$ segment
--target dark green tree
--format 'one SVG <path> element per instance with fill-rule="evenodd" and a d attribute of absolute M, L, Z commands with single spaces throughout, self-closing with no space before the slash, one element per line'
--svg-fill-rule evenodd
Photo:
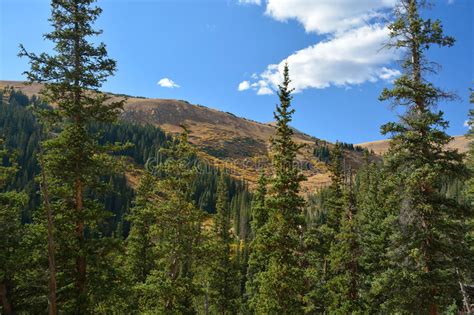
<path fill-rule="evenodd" d="M 268 210 L 265 203 L 267 194 L 267 178 L 263 170 L 262 170 L 259 177 L 257 184 L 257 188 L 254 195 L 252 202 L 251 215 L 251 227 L 252 233 L 254 237 L 259 229 L 267 222 L 268 218 Z"/>
<path fill-rule="evenodd" d="M 255 275 L 258 286 L 256 294 L 251 303 L 251 307 L 256 313 L 271 314 L 298 314 L 303 312 L 304 277 L 302 266 L 302 234 L 304 230 L 304 222 L 303 209 L 305 204 L 304 200 L 300 195 L 300 184 L 304 179 L 297 165 L 296 155 L 301 146 L 293 141 L 293 129 L 289 126 L 295 109 L 290 109 L 292 100 L 288 65 L 285 65 L 282 83 L 279 87 L 278 95 L 280 99 L 280 103 L 277 107 L 274 115 L 277 122 L 276 134 L 272 141 L 272 161 L 274 176 L 271 181 L 271 186 L 266 204 L 269 210 L 268 222 L 258 230 L 252 250 L 266 260 L 266 270 Z"/>
<path fill-rule="evenodd" d="M 336 236 L 340 230 L 341 221 L 344 215 L 344 183 L 345 179 L 344 160 L 344 151 L 341 143 L 337 142 L 330 153 L 330 159 L 329 168 L 331 181 L 331 185 L 319 193 L 322 200 L 319 213 L 315 217 L 307 217 L 308 226 L 305 232 L 304 240 L 305 244 L 305 269 L 307 286 L 305 296 L 305 309 L 307 313 L 318 312 L 325 312 L 328 310 L 329 296 L 328 283 L 332 275 L 330 265 L 330 251 L 337 241 Z"/>
<path fill-rule="evenodd" d="M 344 212 L 340 220 L 340 225 L 336 234 L 328 256 L 330 273 L 330 278 L 327 284 L 328 294 L 330 301 L 328 308 L 329 313 L 334 314 L 353 314 L 361 311 L 361 304 L 359 292 L 360 280 L 360 273 L 359 262 L 360 250 L 358 240 L 358 234 L 356 217 L 357 213 L 357 204 L 351 171 L 348 176 L 348 184 L 345 185 L 343 195 L 344 193 Z"/>
<path fill-rule="evenodd" d="M 43 143 L 45 150 L 45 165 L 51 179 L 51 189 L 56 195 L 63 211 L 67 211 L 68 222 L 57 221 L 68 226 L 63 232 L 69 233 L 68 237 L 74 239 L 73 245 L 69 240 L 68 254 L 74 256 L 74 283 L 75 291 L 70 295 L 75 312 L 83 314 L 88 312 L 89 307 L 87 281 L 87 253 L 93 251 L 93 245 L 86 240 L 86 229 L 99 222 L 103 216 L 100 212 L 100 205 L 87 198 L 88 190 L 100 186 L 100 176 L 107 167 L 104 166 L 104 153 L 111 149 L 97 144 L 97 135 L 90 132 L 88 126 L 93 122 L 107 123 L 115 121 L 124 102 L 107 102 L 108 96 L 98 91 L 107 77 L 115 73 L 116 65 L 114 60 L 108 58 L 106 48 L 103 43 L 96 45 L 91 38 L 102 33 L 92 27 L 102 10 L 92 5 L 94 0 L 51 0 L 52 11 L 50 21 L 54 30 L 44 36 L 54 44 L 55 55 L 45 53 L 39 54 L 29 53 L 22 45 L 19 55 L 29 57 L 31 68 L 25 73 L 31 82 L 40 82 L 45 84 L 41 94 L 45 101 L 56 106 L 53 110 L 43 111 L 42 119 L 46 120 L 60 130 L 58 135 Z M 73 221 L 74 227 L 69 226 L 69 220 Z"/>
<path fill-rule="evenodd" d="M 228 185 L 225 178 L 222 173 L 218 183 L 217 194 L 216 213 L 214 217 L 213 229 L 211 239 L 213 243 L 213 249 L 215 253 L 213 256 L 213 261 L 210 265 L 210 281 L 211 301 L 217 314 L 237 314 L 239 307 L 239 287 L 240 281 L 239 274 L 239 270 L 236 259 L 236 252 L 232 250 L 232 245 L 236 246 L 235 238 L 231 230 L 231 217 Z"/>
<path fill-rule="evenodd" d="M 21 209 L 26 203 L 26 195 L 15 191 L 4 191 L 5 186 L 11 181 L 17 171 L 17 164 L 4 146 L 3 139 L 0 139 L 0 232 L 2 236 L 2 241 L 0 247 L 0 299 L 2 313 L 9 314 L 16 314 L 16 302 L 20 302 L 16 300 L 16 287 L 15 278 L 21 271 L 20 267 L 23 259 L 21 255 L 20 247 L 24 231 L 21 224 Z"/>
<path fill-rule="evenodd" d="M 258 284 L 256 276 L 265 270 L 266 264 L 266 260 L 261 251 L 252 250 L 256 242 L 255 240 L 260 230 L 266 223 L 268 219 L 268 208 L 266 207 L 267 187 L 267 179 L 264 170 L 261 170 L 256 191 L 253 197 L 251 211 L 251 238 L 249 244 L 249 256 L 247 272 L 247 277 L 245 287 L 245 293 L 244 298 L 247 304 L 253 304 L 257 293 Z"/>
<path fill-rule="evenodd" d="M 472 267 L 472 255 L 465 240 L 466 230 L 466 216 L 472 215 L 472 210 L 461 205 L 457 200 L 447 197 L 440 191 L 443 181 L 466 177 L 467 172 L 463 162 L 463 156 L 456 151 L 445 148 L 452 138 L 445 133 L 448 123 L 443 118 L 443 113 L 432 110 L 440 100 L 452 99 L 452 95 L 443 91 L 427 81 L 426 72 L 436 71 L 426 59 L 426 52 L 432 45 L 453 46 L 454 38 L 444 35 L 440 20 L 425 19 L 419 14 L 426 1 L 408 0 L 400 0 L 395 13 L 396 20 L 389 26 L 391 41 L 388 46 L 403 50 L 407 55 L 402 64 L 403 74 L 395 80 L 393 88 L 383 90 L 380 100 L 391 100 L 394 106 L 405 106 L 406 110 L 399 122 L 386 124 L 382 128 L 383 134 L 392 134 L 392 139 L 389 151 L 385 158 L 386 168 L 390 175 L 387 180 L 396 182 L 398 189 L 394 193 L 400 196 L 391 244 L 388 252 L 392 265 L 383 276 L 386 288 L 390 293 L 390 297 L 384 303 L 384 307 L 392 312 L 426 313 L 435 314 L 441 311 L 455 299 L 459 300 L 459 291 L 456 278 L 456 267 L 462 270 Z"/>
<path fill-rule="evenodd" d="M 145 177 L 152 189 L 148 191 L 142 183 L 143 192 L 137 204 L 139 213 L 132 212 L 132 234 L 133 238 L 129 239 L 129 250 L 137 260 L 143 259 L 137 253 L 146 252 L 146 262 L 132 261 L 133 270 L 139 271 L 138 280 L 145 282 L 138 282 L 136 288 L 138 296 L 139 310 L 143 312 L 156 313 L 172 313 L 191 314 L 197 311 L 193 300 L 199 296 L 201 287 L 194 278 L 203 244 L 202 226 L 204 217 L 203 211 L 197 208 L 192 200 L 192 186 L 196 176 L 196 168 L 189 164 L 196 153 L 188 143 L 187 131 L 179 139 L 168 148 L 162 148 L 161 152 L 165 158 L 164 162 L 149 170 L 155 178 Z"/>
<path fill-rule="evenodd" d="M 144 284 L 147 278 L 155 266 L 154 260 L 153 243 L 151 238 L 152 234 L 151 231 L 156 221 L 156 212 L 153 206 L 156 202 L 156 180 L 152 174 L 148 172 L 142 176 L 131 211 L 127 218 L 131 225 L 129 233 L 126 242 L 126 250 L 125 269 L 127 273 L 132 294 L 128 300 L 130 310 L 138 309 L 139 292 L 140 286 Z"/>
<path fill-rule="evenodd" d="M 344 194 L 343 194 L 345 182 L 345 167 L 344 165 L 345 161 L 343 144 L 337 141 L 330 155 L 331 161 L 328 168 L 330 173 L 331 183 L 329 190 L 329 197 L 326 203 L 327 220 L 326 225 L 329 230 L 328 233 L 333 234 L 327 236 L 331 239 L 328 241 L 332 242 L 335 234 L 339 231 L 340 225 L 344 210 Z"/>
<path fill-rule="evenodd" d="M 392 224 L 396 218 L 396 214 L 394 210 L 399 203 L 399 196 L 393 192 L 398 190 L 398 182 L 389 181 L 386 174 L 378 163 L 370 162 L 367 155 L 365 165 L 358 171 L 356 179 L 356 196 L 358 212 L 357 217 L 358 241 L 360 248 L 359 264 L 361 277 L 360 286 L 360 297 L 365 311 L 372 313 L 380 311 L 381 305 L 387 298 L 387 292 L 381 289 L 379 281 L 382 277 L 381 276 L 390 266 L 391 261 L 387 254 L 386 250 L 390 244 L 390 237 L 392 234 Z"/>

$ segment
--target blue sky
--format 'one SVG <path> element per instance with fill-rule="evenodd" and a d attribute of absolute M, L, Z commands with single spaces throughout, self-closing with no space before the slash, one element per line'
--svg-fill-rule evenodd
<path fill-rule="evenodd" d="M 296 110 L 293 126 L 307 133 L 330 141 L 339 140 L 354 143 L 381 139 L 380 125 L 397 117 L 389 104 L 377 101 L 379 93 L 397 74 L 396 53 L 378 49 L 386 36 L 384 24 L 394 0 L 127 0 L 99 0 L 97 4 L 105 10 L 96 25 L 105 31 L 99 38 L 107 44 L 109 55 L 118 61 L 118 72 L 104 86 L 103 90 L 149 97 L 181 99 L 219 109 L 262 122 L 273 121 L 272 112 L 277 101 L 274 89 L 279 79 L 278 71 L 285 59 L 289 61 L 291 74 L 298 92 L 293 100 Z M 453 135 L 463 134 L 468 130 L 463 125 L 469 109 L 468 89 L 473 86 L 474 0 L 436 0 L 434 8 L 427 13 L 443 21 L 446 32 L 457 39 L 456 45 L 449 49 L 431 49 L 428 56 L 444 66 L 438 77 L 432 79 L 441 86 L 459 93 L 460 101 L 440 105 L 451 125 L 448 131 Z M 0 0 L 0 80 L 23 80 L 22 72 L 28 68 L 27 61 L 17 58 L 19 42 L 32 52 L 50 51 L 52 45 L 42 40 L 42 34 L 48 32 L 50 8 L 48 0 Z"/>

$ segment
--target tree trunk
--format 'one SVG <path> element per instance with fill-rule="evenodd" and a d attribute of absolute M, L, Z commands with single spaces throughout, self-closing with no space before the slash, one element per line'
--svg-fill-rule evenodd
<path fill-rule="evenodd" d="M 438 313 L 438 308 L 436 303 L 432 303 L 430 306 L 429 314 L 432 315 L 437 315 Z"/>
<path fill-rule="evenodd" d="M 10 315 L 14 314 L 12 305 L 7 296 L 8 292 L 7 285 L 5 280 L 3 280 L 0 284 L 0 296 L 4 313 L 6 314 L 4 315 Z"/>

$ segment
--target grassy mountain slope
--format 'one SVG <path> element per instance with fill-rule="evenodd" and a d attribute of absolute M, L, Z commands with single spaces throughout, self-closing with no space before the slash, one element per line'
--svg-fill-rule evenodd
<path fill-rule="evenodd" d="M 190 131 L 190 141 L 198 148 L 200 156 L 208 161 L 214 166 L 219 166 L 228 169 L 234 177 L 246 179 L 251 183 L 255 182 L 258 175 L 258 168 L 267 166 L 269 162 L 268 156 L 270 143 L 270 138 L 275 134 L 275 127 L 271 124 L 266 124 L 253 121 L 203 106 L 191 104 L 185 101 L 169 99 L 154 99 L 128 96 L 122 119 L 127 121 L 158 126 L 168 133 L 178 133 L 181 129 L 180 125 L 185 125 Z M 316 146 L 326 146 L 330 148 L 334 145 L 327 142 L 305 134 L 295 130 L 295 142 L 306 144 L 297 157 L 308 180 L 302 187 L 307 191 L 313 191 L 316 187 L 327 185 L 330 181 L 326 165 L 318 160 L 313 153 Z M 29 96 L 38 95 L 42 84 L 27 85 L 18 81 L 0 81 L 0 90 L 9 85 Z M 363 153 L 346 149 L 346 163 L 355 168 L 363 162 Z M 384 152 L 388 142 L 372 142 L 359 145 L 371 149 L 376 153 Z M 466 142 L 461 137 L 457 144 L 461 150 L 465 150 Z M 125 95 L 111 94 L 115 98 L 123 98 Z"/>
<path fill-rule="evenodd" d="M 253 182 L 257 179 L 259 168 L 268 165 L 268 155 L 270 140 L 275 131 L 275 127 L 270 124 L 264 124 L 238 117 L 230 113 L 226 113 L 199 105 L 193 105 L 185 101 L 166 99 L 152 99 L 128 96 L 122 119 L 141 124 L 149 124 L 158 126 L 168 133 L 176 133 L 181 131 L 181 125 L 185 125 L 190 131 L 190 140 L 199 150 L 199 154 L 213 165 L 223 167 L 229 170 L 234 177 L 241 178 Z M 313 187 L 327 184 L 329 180 L 326 165 L 317 161 L 313 154 L 315 143 L 326 143 L 308 135 L 295 131 L 295 141 L 306 144 L 299 157 L 301 165 L 308 177 L 307 187 Z M 28 85 L 18 81 L 0 81 L 0 90 L 9 85 L 29 96 L 38 95 L 41 89 L 41 84 Z M 358 163 L 358 155 L 347 158 Z M 115 98 L 123 98 L 125 95 L 111 94 Z M 327 144 L 330 148 L 333 144 Z"/>
<path fill-rule="evenodd" d="M 387 152 L 389 148 L 390 140 L 380 140 L 376 141 L 361 143 L 356 145 L 361 147 L 366 148 L 370 151 L 373 151 L 376 155 L 381 155 Z M 456 149 L 462 153 L 466 153 L 468 150 L 469 142 L 470 140 L 465 136 L 454 136 L 452 141 L 448 147 L 452 149 Z"/>

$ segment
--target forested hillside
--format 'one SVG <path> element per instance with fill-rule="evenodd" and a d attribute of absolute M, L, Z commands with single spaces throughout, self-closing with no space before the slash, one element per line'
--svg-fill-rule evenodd
<path fill-rule="evenodd" d="M 5 88 L 0 94 L 0 284 L 1 314 L 401 314 L 469 314 L 472 310 L 472 291 L 474 280 L 474 148 L 471 144 L 466 155 L 448 146 L 453 139 L 446 132 L 448 123 L 436 104 L 455 98 L 429 81 L 438 68 L 428 61 L 427 50 L 434 45 L 444 48 L 454 45 L 455 39 L 445 35 L 440 21 L 428 19 L 425 3 L 414 0 L 400 0 L 388 29 L 387 46 L 405 52 L 400 75 L 381 92 L 380 99 L 400 109 L 399 121 L 384 123 L 380 130 L 391 139 L 386 153 L 379 158 L 360 146 L 342 142 L 331 144 L 302 134 L 291 126 L 295 112 L 290 65 L 285 62 L 277 92 L 278 100 L 273 125 L 265 127 L 253 122 L 245 123 L 231 115 L 213 111 L 213 117 L 221 117 L 226 128 L 251 124 L 265 130 L 257 137 L 254 129 L 244 131 L 256 137 L 241 138 L 227 147 L 217 140 L 219 132 L 206 139 L 202 130 L 215 132 L 217 124 L 210 126 L 204 111 L 168 100 L 158 109 L 140 97 L 127 104 L 124 96 L 100 92 L 104 82 L 116 72 L 116 61 L 108 57 L 106 47 L 94 38 L 102 33 L 93 24 L 102 12 L 93 0 L 52 0 L 51 7 L 52 31 L 44 37 L 54 45 L 54 54 L 31 52 L 21 45 L 19 56 L 28 59 L 30 68 L 24 74 L 40 90 L 28 95 L 17 89 Z M 219 155 L 243 162 L 248 152 L 262 154 L 265 162 L 245 171 L 252 172 L 252 186 L 224 162 Z M 323 171 L 328 178 L 324 186 L 310 179 Z M 192 115 L 179 116 L 179 111 L 193 111 Z M 158 128 L 156 119 L 171 130 Z M 467 124 L 474 125 L 472 110 Z"/>
<path fill-rule="evenodd" d="M 110 125 L 90 125 L 91 132 L 101 132 L 98 140 L 100 144 L 115 143 L 126 144 L 124 148 L 114 153 L 117 157 L 127 157 L 124 161 L 125 174 L 106 179 L 112 185 L 107 195 L 106 208 L 112 211 L 120 223 L 123 219 L 122 215 L 131 205 L 133 190 L 136 183 L 126 181 L 127 174 L 139 174 L 143 172 L 147 161 L 151 163 L 162 163 L 164 158 L 159 155 L 160 148 L 169 146 L 174 138 L 157 127 L 149 125 L 141 125 L 124 122 Z M 39 173 L 39 167 L 36 155 L 39 149 L 39 127 L 31 107 L 38 106 L 49 108 L 40 102 L 34 95 L 31 99 L 22 93 L 13 90 L 8 92 L 8 98 L 4 97 L 2 92 L 0 92 L 2 99 L 0 117 L 1 134 L 6 148 L 15 153 L 19 167 L 15 180 L 10 182 L 6 188 L 8 190 L 24 190 L 31 196 L 30 205 L 22 215 L 24 222 L 31 222 L 31 211 L 39 205 L 38 187 L 35 183 L 35 178 Z M 193 185 L 194 192 L 193 197 L 196 203 L 200 208 L 209 213 L 215 213 L 217 183 L 220 171 L 196 158 L 191 163 L 197 164 L 202 171 Z M 235 180 L 229 176 L 225 178 L 229 182 L 231 198 L 241 198 L 240 194 L 248 190 L 244 182 Z"/>

